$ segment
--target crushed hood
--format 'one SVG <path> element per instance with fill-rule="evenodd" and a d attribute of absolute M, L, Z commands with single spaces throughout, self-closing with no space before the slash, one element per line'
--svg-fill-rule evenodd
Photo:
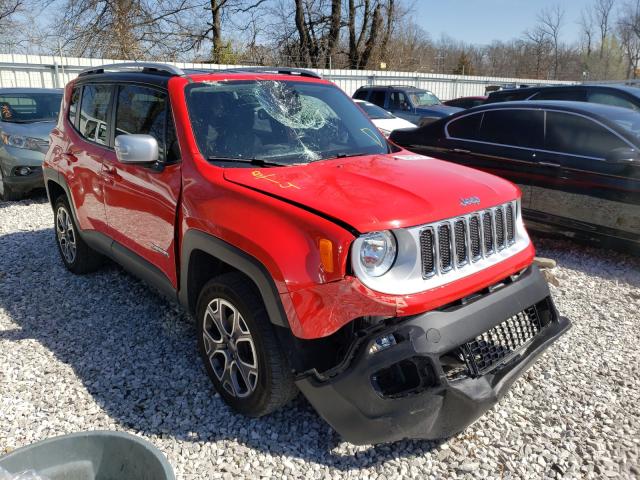
<path fill-rule="evenodd" d="M 414 226 L 452 217 L 499 204 L 516 198 L 519 190 L 510 182 L 480 171 L 428 157 L 403 152 L 399 154 L 379 155 L 320 161 L 305 165 L 277 168 L 226 168 L 224 174 L 227 180 L 308 208 L 363 232 Z M 461 200 L 476 196 L 479 202 L 463 206 Z"/>

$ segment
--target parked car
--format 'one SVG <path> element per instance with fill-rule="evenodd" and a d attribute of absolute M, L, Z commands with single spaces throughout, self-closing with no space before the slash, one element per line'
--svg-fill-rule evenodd
<path fill-rule="evenodd" d="M 483 104 L 487 98 L 487 96 L 471 96 L 467 97 L 462 97 L 450 100 L 443 102 L 444 105 L 465 109 L 467 109 Z"/>
<path fill-rule="evenodd" d="M 416 125 L 404 119 L 397 117 L 381 108 L 368 102 L 360 100 L 353 100 L 360 107 L 376 127 L 382 132 L 385 137 L 388 137 L 393 130 L 401 128 L 415 128 Z"/>
<path fill-rule="evenodd" d="M 578 102 L 540 101 L 499 103 L 481 106 L 420 129 L 397 131 L 392 134 L 391 140 L 417 153 L 432 155 L 499 175 L 518 184 L 523 191 L 522 202 L 523 214 L 529 228 L 551 231 L 606 246 L 640 253 L 640 113 L 618 107 Z"/>
<path fill-rule="evenodd" d="M 573 101 L 595 103 L 616 106 L 640 111 L 640 88 L 616 84 L 600 85 L 578 85 L 544 86 L 499 91 L 490 94 L 485 103 L 493 103 L 509 101 L 531 100 L 546 101 Z"/>
<path fill-rule="evenodd" d="M 86 70 L 66 86 L 63 106 L 45 162 L 44 172 L 61 260 L 71 272 L 81 274 L 99 268 L 101 255 L 109 256 L 182 305 L 195 316 L 199 348 L 207 373 L 223 399 L 237 411 L 259 417 L 287 404 L 300 389 L 326 421 L 352 443 L 376 443 L 407 438 L 439 438 L 458 433 L 493 405 L 534 360 L 571 325 L 555 308 L 546 283 L 533 263 L 534 249 L 521 220 L 519 191 L 513 184 L 495 176 L 436 160 L 429 161 L 389 143 L 358 107 L 333 84 L 306 70 L 267 68 L 202 73 L 156 64 L 125 63 Z M 95 124 L 106 123 L 106 136 L 95 135 Z"/>
<path fill-rule="evenodd" d="M 370 102 L 388 111 L 397 116 L 417 125 L 425 124 L 450 115 L 462 109 L 445 105 L 431 91 L 408 86 L 365 86 L 360 88 L 354 93 L 353 98 Z"/>
<path fill-rule="evenodd" d="M 49 146 L 49 134 L 55 124 L 62 99 L 62 89 L 16 88 L 0 88 L 0 199 L 9 200 L 17 200 L 32 190 L 44 187 L 42 172 L 42 163 Z"/>

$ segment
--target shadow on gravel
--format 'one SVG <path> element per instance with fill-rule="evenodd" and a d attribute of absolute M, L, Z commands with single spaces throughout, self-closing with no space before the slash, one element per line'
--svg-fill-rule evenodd
<path fill-rule="evenodd" d="M 18 204 L 26 206 L 33 204 L 37 204 L 46 203 L 48 200 L 45 188 L 35 190 L 23 199 L 16 201 L 6 201 L 0 200 L 0 210 Z"/>
<path fill-rule="evenodd" d="M 0 236 L 0 307 L 8 313 L 17 328 L 0 331 L 0 342 L 13 342 L 34 339 L 54 354 L 58 360 L 71 367 L 88 392 L 107 414 L 122 426 L 142 434 L 176 439 L 188 442 L 206 442 L 232 438 L 249 448 L 275 455 L 286 455 L 344 470 L 373 466 L 401 456 L 421 455 L 437 447 L 438 443 L 413 441 L 369 447 L 347 447 L 348 454 L 335 453 L 341 440 L 301 396 L 286 408 L 260 419 L 250 419 L 232 412 L 214 392 L 196 352 L 195 328 L 190 317 L 177 305 L 165 300 L 115 265 L 108 262 L 101 271 L 85 276 L 75 276 L 65 270 L 59 258 L 52 228 Z M 51 381 L 60 381 L 60 397 L 53 401 L 50 411 L 62 416 L 70 414 L 59 405 L 74 405 L 85 418 L 84 429 L 101 428 L 105 419 L 101 412 L 93 423 L 78 398 L 65 398 L 65 380 L 54 370 Z"/>
<path fill-rule="evenodd" d="M 640 257 L 608 249 L 577 243 L 568 239 L 554 237 L 546 234 L 530 233 L 536 249 L 537 255 L 551 258 L 557 261 L 559 266 L 582 272 L 590 276 L 610 280 L 626 282 L 635 287 L 640 287 Z"/>

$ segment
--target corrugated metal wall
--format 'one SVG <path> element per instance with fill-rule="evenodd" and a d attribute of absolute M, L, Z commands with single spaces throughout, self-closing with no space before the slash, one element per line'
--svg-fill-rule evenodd
<path fill-rule="evenodd" d="M 366 70 L 313 69 L 324 77 L 333 81 L 351 96 L 358 87 L 369 84 L 384 85 L 410 85 L 428 89 L 444 100 L 465 96 L 484 95 L 486 86 L 500 84 L 559 84 L 572 82 L 563 82 L 512 78 L 466 76 L 424 73 Z M 119 60 L 99 59 L 12 54 L 0 54 L 0 87 L 61 87 L 76 76 L 84 68 L 105 64 L 123 62 Z M 212 70 L 237 67 L 233 65 L 221 65 L 167 62 L 180 68 Z"/>

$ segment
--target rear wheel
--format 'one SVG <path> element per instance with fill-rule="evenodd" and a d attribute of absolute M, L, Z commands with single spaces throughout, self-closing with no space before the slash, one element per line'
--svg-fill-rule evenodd
<path fill-rule="evenodd" d="M 256 417 L 268 414 L 283 406 L 296 396 L 298 390 L 294 383 L 292 374 L 259 295 L 245 276 L 234 272 L 217 277 L 207 283 L 200 294 L 197 306 L 198 338 L 199 349 L 207 372 L 216 389 L 227 403 L 238 412 Z"/>
<path fill-rule="evenodd" d="M 94 271 L 102 264 L 103 257 L 98 253 L 89 247 L 78 234 L 78 229 L 72 214 L 67 200 L 64 196 L 60 196 L 56 201 L 54 207 L 54 216 L 56 236 L 58 248 L 62 259 L 67 269 L 76 274 L 82 274 Z"/>

